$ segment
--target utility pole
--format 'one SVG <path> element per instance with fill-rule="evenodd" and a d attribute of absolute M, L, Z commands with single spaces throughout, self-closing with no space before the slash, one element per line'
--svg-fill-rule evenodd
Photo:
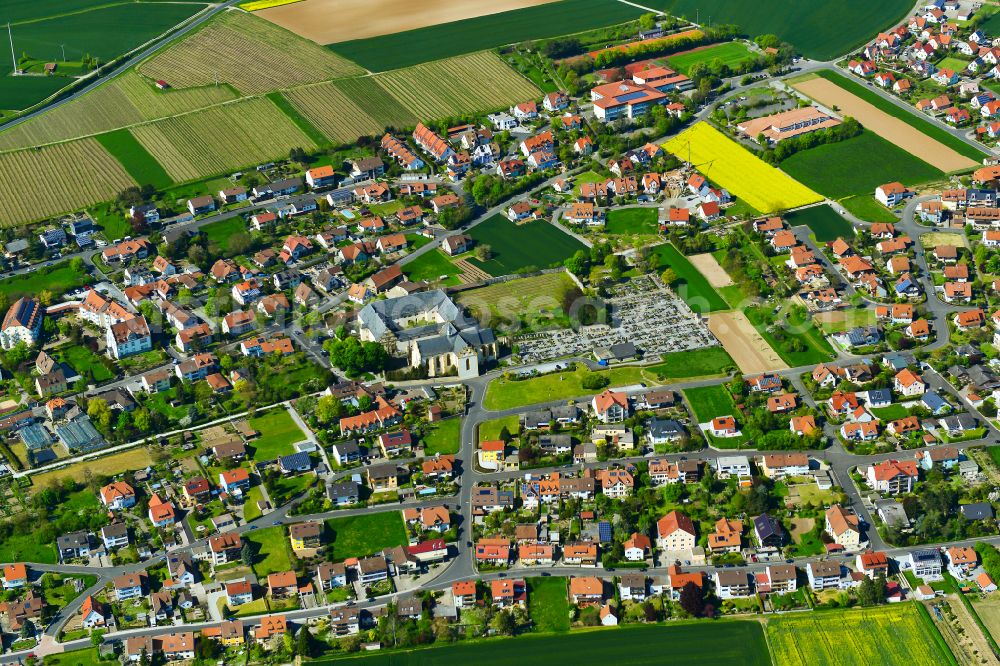
<path fill-rule="evenodd" d="M 15 76 L 18 74 L 18 67 L 12 37 L 11 25 L 8 20 L 8 31 L 11 49 L 12 56 L 12 60 L 13 72 Z"/>

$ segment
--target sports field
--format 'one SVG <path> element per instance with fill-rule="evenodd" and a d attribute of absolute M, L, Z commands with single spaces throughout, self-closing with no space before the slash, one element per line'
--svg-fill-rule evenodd
<path fill-rule="evenodd" d="M 65 49 L 66 71 L 86 55 L 98 58 L 103 62 L 107 62 L 159 35 L 204 8 L 204 3 L 191 2 L 177 3 L 122 2 L 115 4 L 88 3 L 73 12 L 51 2 L 37 3 L 5 2 L 0 7 L 0 18 L 5 23 L 9 20 L 8 5 L 16 5 L 12 10 L 14 14 L 24 16 L 23 22 L 10 26 L 15 52 L 43 61 L 63 62 L 63 45 Z M 12 110 L 23 109 L 40 101 L 55 91 L 72 83 L 74 78 L 60 75 L 58 66 L 54 76 L 8 76 L 13 69 L 12 48 L 0 49 L 0 108 Z"/>
<path fill-rule="evenodd" d="M 888 182 L 899 181 L 906 185 L 914 185 L 943 177 L 942 171 L 870 131 L 866 130 L 859 135 L 843 141 L 821 145 L 797 153 L 780 163 L 780 168 L 798 181 L 820 193 L 832 198 L 838 198 L 856 194 L 870 194 L 879 186 Z"/>
<path fill-rule="evenodd" d="M 766 164 L 741 146 L 705 122 L 699 122 L 663 144 L 664 149 L 685 161 L 689 158 L 699 172 L 760 212 L 771 213 L 820 201 L 824 198 L 776 168 Z"/>
<path fill-rule="evenodd" d="M 120 164 L 93 138 L 76 141 L 30 150 L 0 153 L 0 226 L 8 226 L 37 220 L 113 198 L 124 189 L 137 183 Z"/>
<path fill-rule="evenodd" d="M 729 306 L 710 284 L 703 274 L 696 269 L 672 244 L 666 243 L 652 248 L 651 255 L 657 262 L 656 273 L 660 273 L 669 266 L 675 273 L 677 278 L 670 286 L 693 311 L 703 313 L 730 309 Z"/>
<path fill-rule="evenodd" d="M 658 212 L 656 208 L 618 208 L 607 211 L 604 231 L 609 234 L 620 235 L 638 234 L 643 235 L 657 235 L 659 230 L 658 219 Z"/>
<path fill-rule="evenodd" d="M 717 384 L 711 386 L 691 388 L 683 391 L 685 397 L 699 423 L 707 422 L 717 417 L 736 414 L 736 405 L 724 385 Z"/>
<path fill-rule="evenodd" d="M 767 624 L 768 639 L 776 666 L 789 666 L 802 664 L 847 666 L 877 664 L 888 666 L 928 666 L 952 662 L 951 655 L 943 652 L 941 638 L 936 628 L 922 617 L 915 603 L 902 603 L 878 608 L 818 613 L 798 613 L 769 618 Z"/>
<path fill-rule="evenodd" d="M 551 3 L 365 39 L 345 41 L 329 45 L 334 51 L 372 71 L 384 71 L 523 41 L 555 37 L 620 23 L 638 18 L 645 10 L 618 2 L 603 0 L 561 0 Z"/>
<path fill-rule="evenodd" d="M 836 3 L 808 0 L 792 3 L 781 0 L 759 0 L 755 2 L 740 0 L 652 0 L 640 4 L 691 20 L 708 21 L 713 25 L 728 23 L 739 25 L 748 36 L 752 37 L 762 34 L 775 34 L 792 44 L 806 56 L 819 60 L 829 60 L 839 57 L 868 40 L 877 32 L 888 28 L 905 16 L 913 4 L 905 0 L 885 0 L 878 2 L 863 0 L 846 0 Z M 844 20 L 845 15 L 851 17 L 849 21 Z"/>
<path fill-rule="evenodd" d="M 141 74 L 153 80 L 165 79 L 173 88 L 187 88 L 213 84 L 217 81 L 230 84 L 244 94 L 254 94 L 363 73 L 356 65 L 309 41 L 301 38 L 261 18 L 241 11 L 231 10 L 220 15 L 195 33 L 141 64 L 138 69 Z"/>
<path fill-rule="evenodd" d="M 840 237 L 850 239 L 853 235 L 853 227 L 849 222 L 827 205 L 822 205 L 798 210 L 786 215 L 785 220 L 789 226 L 806 225 L 813 233 L 817 241 L 823 242 L 832 241 Z"/>
<path fill-rule="evenodd" d="M 198 109 L 236 98 L 236 93 L 227 86 L 212 86 L 182 90 L 158 91 L 153 83 L 132 70 L 76 99 L 0 133 L 0 150 L 30 147 L 108 131 L 134 124 Z"/>
<path fill-rule="evenodd" d="M 655 664 L 674 666 L 697 664 L 701 666 L 769 666 L 771 662 L 761 626 L 758 622 L 726 621 L 707 623 L 702 621 L 697 623 L 674 622 L 668 625 L 636 625 L 569 633 L 560 633 L 504 639 L 485 640 L 404 652 L 384 651 L 351 658 L 347 661 L 340 657 L 309 662 L 317 666 L 329 666 L 346 663 L 364 666 L 438 666 L 445 664 L 476 664 L 480 666 L 508 666 L 513 663 L 523 666 L 550 666 L 555 661 L 566 664 L 611 663 L 622 666 L 643 666 Z"/>
<path fill-rule="evenodd" d="M 521 224 L 515 224 L 505 217 L 498 214 L 473 227 L 468 233 L 479 245 L 490 245 L 493 257 L 485 263 L 470 257 L 469 262 L 494 276 L 511 274 L 531 268 L 540 269 L 560 264 L 579 250 L 587 250 L 582 243 L 547 221 L 539 220 Z"/>
<path fill-rule="evenodd" d="M 266 98 L 249 98 L 242 101 L 135 127 L 131 131 L 140 144 L 158 161 L 177 183 L 227 172 L 273 159 L 287 156 L 290 149 L 298 147 L 308 150 L 316 149 L 315 143 L 298 128 L 285 114 Z"/>
<path fill-rule="evenodd" d="M 332 558 L 335 562 L 350 557 L 364 557 L 388 548 L 407 545 L 408 541 L 401 514 L 397 510 L 365 515 L 335 518 L 326 521 L 327 530 L 332 534 L 333 551 Z"/>
<path fill-rule="evenodd" d="M 390 34 L 542 4 L 554 0 L 498 0 L 488 3 L 482 3 L 471 0 L 425 0 L 418 4 L 397 0 L 257 0 L 239 5 L 248 11 L 261 10 L 258 15 L 317 43 L 326 44 Z M 295 1 L 296 6 L 286 6 Z"/>
<path fill-rule="evenodd" d="M 97 141 L 111 154 L 140 185 L 150 184 L 159 189 L 165 188 L 173 184 L 173 181 L 163 168 L 133 136 L 128 130 L 122 129 L 96 136 Z"/>
<path fill-rule="evenodd" d="M 797 82 L 793 87 L 829 107 L 836 106 L 843 114 L 852 116 L 868 129 L 935 167 L 947 172 L 976 166 L 985 154 L 981 151 L 921 117 L 917 111 L 904 109 L 881 97 L 875 92 L 836 72 L 820 70 L 815 77 Z"/>
<path fill-rule="evenodd" d="M 729 42 L 700 48 L 670 56 L 667 61 L 672 68 L 682 73 L 687 74 L 691 67 L 698 63 L 712 63 L 718 60 L 732 68 L 752 56 L 750 50 L 741 42 Z"/>

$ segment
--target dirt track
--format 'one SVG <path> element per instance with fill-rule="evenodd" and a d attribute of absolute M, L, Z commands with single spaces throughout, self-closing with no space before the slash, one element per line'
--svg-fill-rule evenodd
<path fill-rule="evenodd" d="M 892 116 L 838 86 L 832 82 L 819 77 L 795 84 L 794 88 L 828 107 L 836 106 L 842 114 L 852 116 L 867 128 L 915 156 L 945 172 L 949 172 L 976 166 L 977 163 L 924 134 L 915 128 Z"/>
<path fill-rule="evenodd" d="M 760 335 L 741 311 L 729 312 L 709 315 L 708 320 L 709 329 L 723 345 L 726 350 L 736 362 L 742 373 L 747 374 L 789 368 Z"/>
<path fill-rule="evenodd" d="M 319 44 L 327 44 L 388 34 L 548 3 L 555 0 L 493 0 L 487 3 L 464 0 L 422 0 L 418 2 L 403 0 L 305 0 L 295 3 L 258 11 L 255 14 Z"/>
<path fill-rule="evenodd" d="M 734 284 L 731 278 L 728 274 L 721 266 L 712 254 L 708 253 L 688 256 L 689 260 L 696 268 L 707 280 L 711 286 L 716 288 L 730 286 Z"/>

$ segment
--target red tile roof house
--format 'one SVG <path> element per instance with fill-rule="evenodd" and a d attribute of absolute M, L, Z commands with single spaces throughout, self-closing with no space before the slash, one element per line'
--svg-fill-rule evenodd
<path fill-rule="evenodd" d="M 626 394 L 608 390 L 605 391 L 595 396 L 592 400 L 592 408 L 598 420 L 603 423 L 612 423 L 624 421 L 629 413 L 629 402 Z"/>
<path fill-rule="evenodd" d="M 866 477 L 869 485 L 878 492 L 893 494 L 908 493 L 912 491 L 913 486 L 919 475 L 917 464 L 912 460 L 898 461 L 894 459 L 868 466 Z"/>

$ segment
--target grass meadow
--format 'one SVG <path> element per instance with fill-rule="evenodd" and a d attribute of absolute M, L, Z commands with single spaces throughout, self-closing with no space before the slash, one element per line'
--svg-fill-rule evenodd
<path fill-rule="evenodd" d="M 734 415 L 736 409 L 734 401 L 723 384 L 685 389 L 684 394 L 698 422 L 703 423 L 721 416 Z"/>
<path fill-rule="evenodd" d="M 660 274 L 666 267 L 673 269 L 677 277 L 676 281 L 670 286 L 694 311 L 704 313 L 731 309 L 726 302 L 715 290 L 701 272 L 696 269 L 673 245 L 667 243 L 652 248 L 652 256 L 656 258 L 658 264 L 656 271 Z"/>
<path fill-rule="evenodd" d="M 853 228 L 850 222 L 840 215 L 829 206 L 823 205 L 798 210 L 786 215 L 785 220 L 789 226 L 806 225 L 820 242 L 834 241 L 839 237 L 850 239 L 853 235 Z"/>
<path fill-rule="evenodd" d="M 537 269 L 546 268 L 559 264 L 579 250 L 586 250 L 585 246 L 575 238 L 564 232 L 554 224 L 541 220 L 517 224 L 498 214 L 473 227 L 468 233 L 479 245 L 490 245 L 494 257 L 482 263 L 476 259 L 469 259 L 470 263 L 495 276 L 511 274 L 533 268 Z"/>
<path fill-rule="evenodd" d="M 152 185 L 159 190 L 168 187 L 174 183 L 170 176 L 145 148 L 141 145 L 127 129 L 120 129 L 96 136 L 96 140 L 111 154 L 140 185 Z"/>
<path fill-rule="evenodd" d="M 407 545 L 408 541 L 401 514 L 398 510 L 364 515 L 334 518 L 326 521 L 327 530 L 332 535 L 333 561 L 341 561 L 349 557 L 364 557 L 388 548 Z"/>
<path fill-rule="evenodd" d="M 727 42 L 681 53 L 671 56 L 667 60 L 668 64 L 674 69 L 682 73 L 687 74 L 691 67 L 698 63 L 711 63 L 718 59 L 732 68 L 752 56 L 750 51 L 742 42 Z"/>

